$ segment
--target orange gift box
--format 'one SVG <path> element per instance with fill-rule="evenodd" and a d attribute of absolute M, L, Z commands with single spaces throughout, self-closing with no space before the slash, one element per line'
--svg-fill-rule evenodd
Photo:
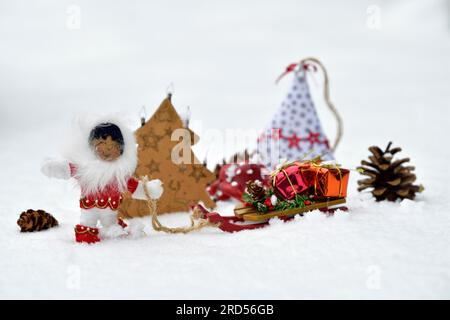
<path fill-rule="evenodd" d="M 297 163 L 303 176 L 310 186 L 314 195 L 320 197 L 326 197 L 341 198 L 346 197 L 349 177 L 349 170 L 333 165 L 311 162 L 306 162 L 304 163 Z"/>

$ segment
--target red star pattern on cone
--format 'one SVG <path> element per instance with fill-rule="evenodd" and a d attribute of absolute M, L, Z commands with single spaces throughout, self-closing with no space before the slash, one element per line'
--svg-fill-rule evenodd
<path fill-rule="evenodd" d="M 311 147 L 314 146 L 315 143 L 317 143 L 319 144 L 323 142 L 320 139 L 320 134 L 318 133 L 310 132 L 307 138 L 307 139 L 310 143 Z"/>
<path fill-rule="evenodd" d="M 288 141 L 288 148 L 299 148 L 299 143 L 303 140 L 294 133 L 292 136 L 286 138 Z"/>

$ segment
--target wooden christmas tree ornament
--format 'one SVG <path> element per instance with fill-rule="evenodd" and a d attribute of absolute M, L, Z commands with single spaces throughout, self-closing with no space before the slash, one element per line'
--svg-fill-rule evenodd
<path fill-rule="evenodd" d="M 371 192 L 377 201 L 387 200 L 392 201 L 407 199 L 413 200 L 417 192 L 420 192 L 424 189 L 422 185 L 413 185 L 417 176 L 413 173 L 415 166 L 405 166 L 404 164 L 410 161 L 410 158 L 399 159 L 394 161 L 394 155 L 401 151 L 400 147 L 391 148 L 392 142 L 390 142 L 384 151 L 378 147 L 373 146 L 368 149 L 373 154 L 369 157 L 369 161 L 364 160 L 360 161 L 362 166 L 358 168 L 362 174 L 368 176 L 368 178 L 358 181 L 359 186 L 358 191 L 364 190 L 368 188 L 372 188 Z"/>
<path fill-rule="evenodd" d="M 150 119 L 141 126 L 135 133 L 138 144 L 138 165 L 135 173 L 136 177 L 147 176 L 152 179 L 159 179 L 163 182 L 164 192 L 162 196 L 158 201 L 158 214 L 164 213 L 187 211 L 200 200 L 208 207 L 215 207 L 214 203 L 206 192 L 206 186 L 215 179 L 214 173 L 208 170 L 196 157 L 191 148 L 199 139 L 197 135 L 189 129 L 185 127 L 181 118 L 176 111 L 171 101 L 171 94 L 169 94 Z M 145 201 L 132 199 L 126 195 L 119 210 L 122 217 L 136 217 L 150 215 L 151 213 Z M 174 154 L 179 160 L 174 160 Z"/>

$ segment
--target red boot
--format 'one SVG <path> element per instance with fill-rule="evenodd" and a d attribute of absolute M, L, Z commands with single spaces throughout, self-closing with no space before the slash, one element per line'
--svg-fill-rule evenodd
<path fill-rule="evenodd" d="M 81 225 L 76 225 L 75 228 L 75 238 L 76 242 L 83 243 L 89 243 L 89 244 L 93 243 L 100 242 L 100 240 L 99 235 L 98 237 L 99 232 L 98 228 L 94 228 Z"/>

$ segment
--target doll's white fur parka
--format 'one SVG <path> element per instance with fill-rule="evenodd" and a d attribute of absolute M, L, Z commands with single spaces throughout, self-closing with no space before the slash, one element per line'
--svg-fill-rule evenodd
<path fill-rule="evenodd" d="M 80 118 L 75 121 L 63 152 L 64 160 L 44 160 L 41 170 L 47 177 L 62 179 L 74 178 L 78 182 L 81 191 L 80 204 L 81 209 L 80 224 L 75 227 L 76 242 L 86 242 L 90 243 L 97 242 L 102 238 L 114 237 L 126 235 L 127 231 L 123 222 L 117 218 L 117 210 L 122 200 L 122 193 L 129 191 L 135 199 L 146 200 L 143 183 L 133 177 L 137 164 L 137 149 L 134 133 L 125 126 L 120 119 L 112 117 L 105 117 L 101 118 Z M 116 125 L 120 130 L 123 137 L 123 152 L 117 159 L 110 161 L 101 160 L 94 151 L 89 142 L 89 137 L 92 129 L 101 123 L 108 123 Z M 147 182 L 147 189 L 152 199 L 158 199 L 162 194 L 163 190 L 161 181 L 156 179 Z M 100 221 L 101 228 L 97 229 Z"/>

